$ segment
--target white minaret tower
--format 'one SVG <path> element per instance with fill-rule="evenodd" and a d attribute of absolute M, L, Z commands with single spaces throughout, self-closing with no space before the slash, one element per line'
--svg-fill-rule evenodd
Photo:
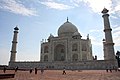
<path fill-rule="evenodd" d="M 16 58 L 16 56 L 17 50 L 16 52 L 17 44 L 17 39 L 18 29 L 19 31 L 18 27 L 15 27 L 14 30 L 14 34 L 12 44 L 11 53 L 10 62 L 15 62 Z"/>
<path fill-rule="evenodd" d="M 104 59 L 107 60 L 115 60 L 114 47 L 114 45 L 111 32 L 112 30 L 110 26 L 109 19 L 109 13 L 108 15 L 109 9 L 108 11 L 105 7 L 102 12 L 103 13 L 102 18 L 103 16 L 104 26 L 105 38 L 103 43 L 104 49 Z"/>

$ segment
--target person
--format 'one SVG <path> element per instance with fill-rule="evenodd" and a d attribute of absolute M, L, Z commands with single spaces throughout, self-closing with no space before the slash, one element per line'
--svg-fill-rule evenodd
<path fill-rule="evenodd" d="M 109 70 L 111 73 L 112 71 L 112 67 L 110 65 Z"/>
<path fill-rule="evenodd" d="M 108 72 L 108 69 L 106 69 L 106 72 Z"/>
<path fill-rule="evenodd" d="M 5 74 L 6 70 L 6 67 L 4 67 L 3 71 Z"/>
<path fill-rule="evenodd" d="M 112 74 L 112 69 L 111 68 L 109 69 Z"/>
<path fill-rule="evenodd" d="M 42 67 L 41 72 L 42 75 L 44 71 L 44 70 Z"/>
<path fill-rule="evenodd" d="M 15 71 L 16 73 L 18 69 L 18 65 L 15 69 Z"/>
<path fill-rule="evenodd" d="M 66 74 L 65 67 L 63 70 L 63 74 L 62 72 L 63 75 Z"/>
<path fill-rule="evenodd" d="M 109 70 L 108 66 L 106 66 L 106 72 L 110 71 Z"/>
<path fill-rule="evenodd" d="M 35 74 L 37 74 L 37 68 L 35 68 Z"/>
<path fill-rule="evenodd" d="M 32 72 L 32 67 L 30 70 L 30 75 Z"/>

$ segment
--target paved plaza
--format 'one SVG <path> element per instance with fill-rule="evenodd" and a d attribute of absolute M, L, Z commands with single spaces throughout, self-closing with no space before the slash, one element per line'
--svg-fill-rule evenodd
<path fill-rule="evenodd" d="M 67 75 L 66 73 L 66 75 L 62 75 L 62 70 L 45 70 L 43 74 L 42 75 L 39 69 L 36 75 L 34 71 L 30 74 L 29 71 L 17 71 L 15 74 L 15 78 L 3 79 L 1 80 L 120 80 L 120 72 L 111 71 L 113 72 L 111 73 L 112 72 L 107 72 L 104 70 L 85 70 L 79 71 L 75 70 L 77 71 L 66 70 Z M 5 74 L 9 73 L 13 73 L 16 71 L 12 70 L 7 70 Z M 3 72 L 1 69 L 0 71 L 1 75 Z"/>

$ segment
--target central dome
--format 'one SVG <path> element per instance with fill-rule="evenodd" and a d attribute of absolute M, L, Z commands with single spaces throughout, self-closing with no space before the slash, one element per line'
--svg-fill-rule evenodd
<path fill-rule="evenodd" d="M 58 32 L 58 36 L 71 36 L 76 32 L 78 32 L 78 30 L 75 25 L 74 25 L 70 22 L 69 22 L 67 18 L 67 22 L 66 22 L 62 25 L 59 27 Z"/>

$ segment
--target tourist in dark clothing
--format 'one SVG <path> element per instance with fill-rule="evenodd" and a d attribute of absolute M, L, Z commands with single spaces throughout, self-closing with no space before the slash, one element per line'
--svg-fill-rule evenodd
<path fill-rule="evenodd" d="M 41 74 L 43 74 L 44 70 L 45 69 L 41 69 Z"/>
<path fill-rule="evenodd" d="M 30 75 L 32 72 L 32 67 L 30 70 Z"/>
<path fill-rule="evenodd" d="M 62 72 L 63 75 L 66 74 L 65 67 L 63 70 L 63 74 Z"/>
<path fill-rule="evenodd" d="M 15 69 L 15 72 L 17 72 L 18 68 L 17 66 Z"/>
<path fill-rule="evenodd" d="M 111 73 L 112 71 L 112 69 L 108 69 L 110 70 Z"/>
<path fill-rule="evenodd" d="M 4 67 L 3 71 L 5 74 L 6 70 L 6 67 Z"/>
<path fill-rule="evenodd" d="M 37 74 L 37 68 L 35 68 L 35 74 Z"/>
<path fill-rule="evenodd" d="M 108 69 L 106 69 L 106 72 L 108 72 Z"/>

